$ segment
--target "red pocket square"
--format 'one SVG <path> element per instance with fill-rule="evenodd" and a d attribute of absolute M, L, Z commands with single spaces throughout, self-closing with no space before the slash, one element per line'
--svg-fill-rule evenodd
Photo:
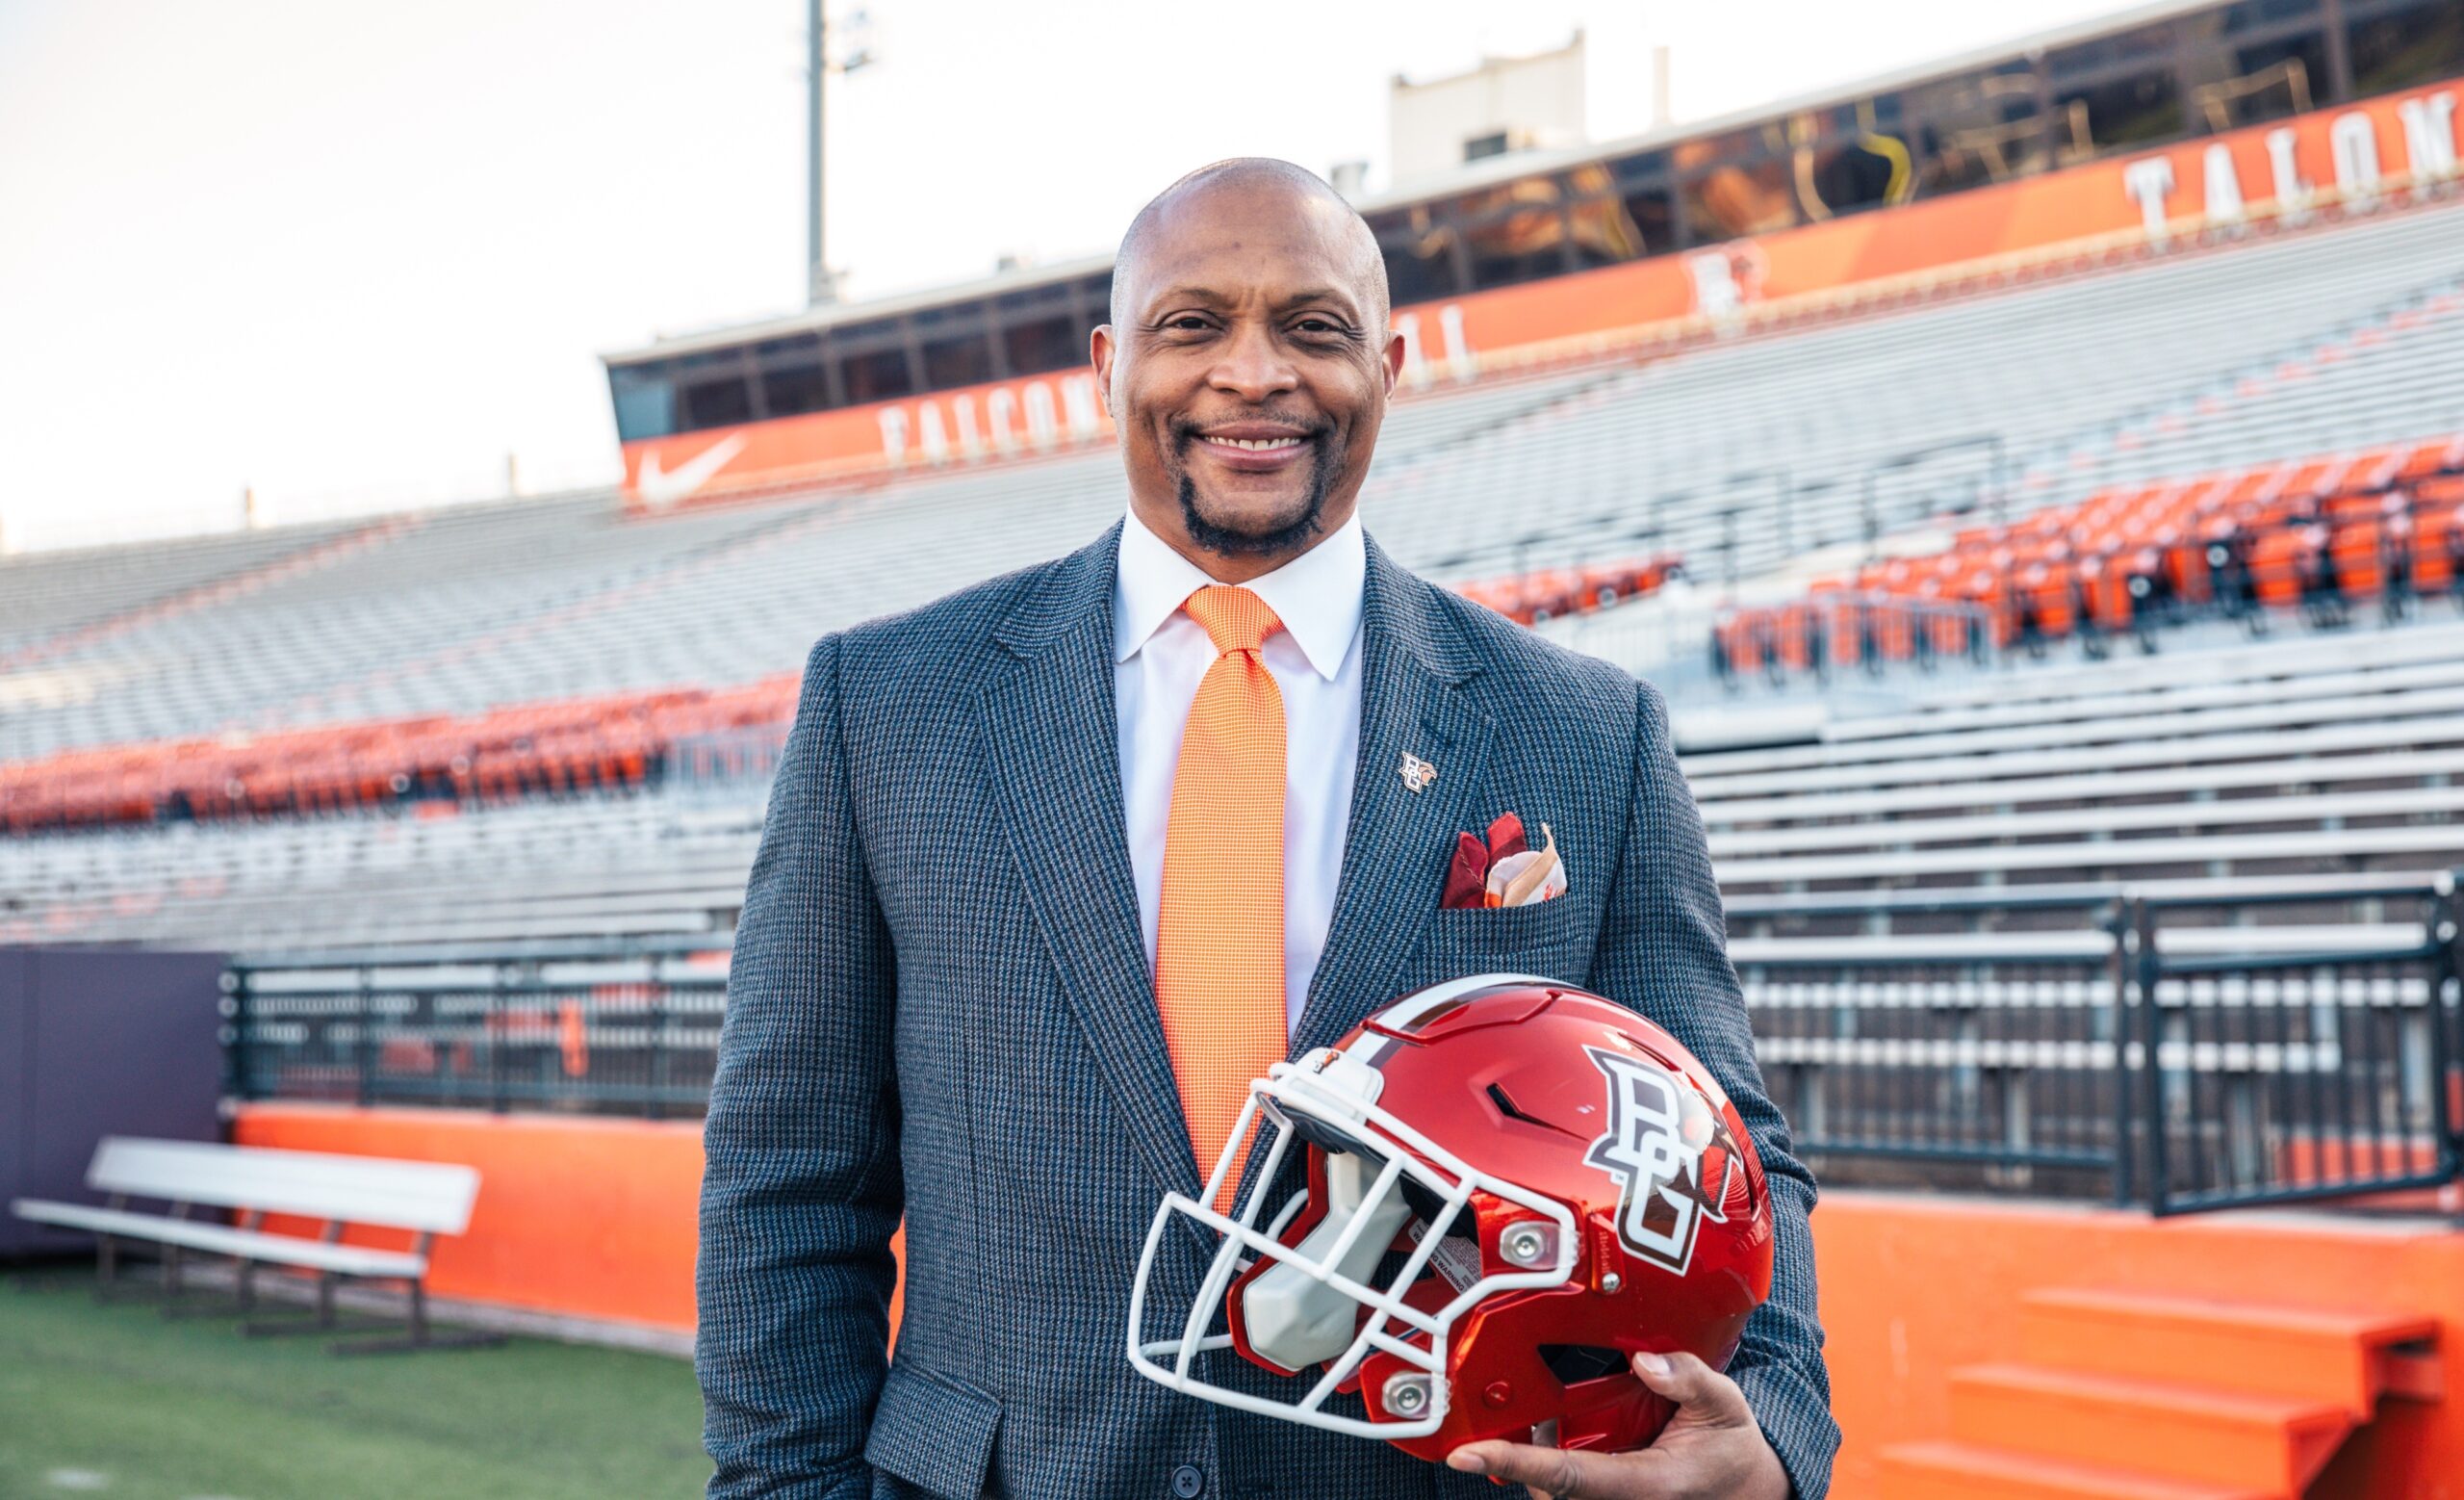
<path fill-rule="evenodd" d="M 1487 832 L 1489 857 L 1492 864 L 1527 850 L 1528 844 L 1524 825 L 1516 813 L 1509 811 L 1502 814 L 1491 823 Z"/>
<path fill-rule="evenodd" d="M 1444 909 L 1476 908 L 1483 905 L 1489 852 L 1479 840 L 1468 833 L 1460 833 L 1455 853 L 1448 873 L 1442 902 Z"/>
<path fill-rule="evenodd" d="M 1506 888 L 1522 892 L 1539 892 L 1528 899 L 1547 900 L 1563 892 L 1564 882 L 1552 838 L 1539 860 L 1524 859 L 1512 871 L 1500 871 L 1504 862 L 1532 854 L 1521 818 L 1509 810 L 1489 824 L 1486 841 L 1469 833 L 1459 833 L 1442 894 L 1441 907 L 1449 911 L 1504 905 Z M 1502 876 L 1514 877 L 1498 892 L 1488 889 Z M 1544 875 L 1538 866 L 1550 866 Z"/>

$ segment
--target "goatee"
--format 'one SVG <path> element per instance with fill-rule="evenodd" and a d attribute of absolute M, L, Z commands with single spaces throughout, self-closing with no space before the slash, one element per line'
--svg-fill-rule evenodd
<path fill-rule="evenodd" d="M 1179 476 L 1178 496 L 1188 535 L 1200 548 L 1218 555 L 1231 556 L 1296 556 L 1323 531 L 1322 513 L 1335 467 L 1322 439 L 1315 443 L 1305 504 L 1296 517 L 1267 532 L 1239 530 L 1219 524 L 1202 513 L 1194 481 L 1184 465 Z"/>

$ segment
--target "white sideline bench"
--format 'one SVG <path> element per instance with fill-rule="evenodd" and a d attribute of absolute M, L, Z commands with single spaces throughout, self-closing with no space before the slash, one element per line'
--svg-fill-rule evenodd
<path fill-rule="evenodd" d="M 429 1325 L 424 1287 L 432 1238 L 465 1231 L 480 1178 L 469 1166 L 112 1135 L 98 1142 L 86 1177 L 88 1188 L 108 1196 L 106 1207 L 21 1198 L 11 1205 L 20 1219 L 91 1231 L 98 1236 L 98 1295 L 108 1297 L 116 1281 L 118 1241 L 129 1240 L 161 1246 L 165 1296 L 178 1300 L 183 1252 L 231 1257 L 244 1333 L 254 1335 L 395 1326 L 390 1322 L 337 1322 L 334 1302 L 335 1286 L 344 1280 L 399 1280 L 407 1289 L 407 1337 L 334 1344 L 337 1354 L 500 1342 L 502 1335 L 462 1332 L 439 1333 Z M 255 1272 L 265 1264 L 309 1271 L 317 1275 L 316 1317 L 312 1323 L 256 1323 Z M 341 1244 L 350 1226 L 411 1230 L 416 1237 L 407 1252 Z M 270 1232 L 260 1228 L 269 1213 L 321 1221 L 321 1238 Z M 197 1207 L 240 1211 L 236 1226 L 189 1217 Z M 132 1199 L 166 1201 L 168 1212 L 139 1211 L 125 1206 Z"/>

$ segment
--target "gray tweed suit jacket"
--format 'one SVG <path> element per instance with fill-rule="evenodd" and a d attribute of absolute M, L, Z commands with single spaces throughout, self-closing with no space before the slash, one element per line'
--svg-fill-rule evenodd
<path fill-rule="evenodd" d="M 1374 1442 L 1224 1409 L 1147 1383 L 1123 1358 L 1126 1295 L 1151 1216 L 1166 1189 L 1199 1190 L 1145 964 L 1119 786 L 1110 648 L 1117 526 L 1084 550 L 822 639 L 812 650 L 741 914 L 709 1115 L 700 1224 L 698 1359 L 716 1497 L 1496 1497 L 1498 1488 Z M 1360 758 L 1332 924 L 1292 1048 L 1325 1046 L 1395 996 L 1470 971 L 1519 970 L 1556 975 L 1636 1008 L 1688 1045 L 1728 1088 L 1768 1169 L 1777 1222 L 1775 1286 L 1730 1370 L 1807 1500 L 1825 1494 L 1835 1448 L 1808 1221 L 1816 1190 L 1760 1084 L 1697 810 L 1677 767 L 1660 695 L 1614 667 L 1562 650 L 1404 571 L 1370 541 Z M 1440 911 L 1453 838 L 1510 809 L 1554 829 L 1571 881 L 1565 896 L 1523 909 Z M 1195 1231 L 1167 1240 L 1156 1295 L 1188 1304 L 1205 1260 Z M 894 1358 L 886 1357 L 894 1231 L 905 1217 L 907 1281 Z M 1271 1393 L 1277 1379 L 1226 1354 L 1211 1378 Z M 1396 770 L 1408 750 L 1439 767 L 1434 784 L 1412 794 Z"/>

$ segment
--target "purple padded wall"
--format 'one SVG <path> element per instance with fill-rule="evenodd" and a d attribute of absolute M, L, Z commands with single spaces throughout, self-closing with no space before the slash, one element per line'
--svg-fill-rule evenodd
<path fill-rule="evenodd" d="M 218 1037 L 222 955 L 138 950 L 0 948 L 0 1257 L 83 1249 L 90 1237 L 21 1221 L 6 1211 L 6 1201 L 20 1196 L 97 1203 L 82 1180 L 95 1142 L 108 1133 L 213 1142 L 223 1138 L 218 1103 L 224 1063 Z"/>

